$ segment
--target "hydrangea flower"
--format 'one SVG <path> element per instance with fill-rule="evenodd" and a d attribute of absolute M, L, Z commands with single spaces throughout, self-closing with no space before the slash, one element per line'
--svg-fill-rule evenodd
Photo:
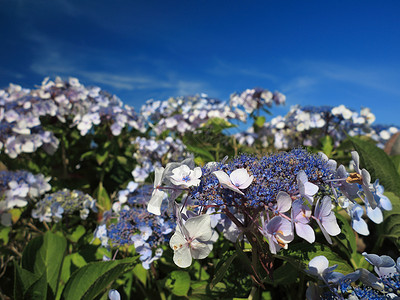
<path fill-rule="evenodd" d="M 84 220 L 87 218 L 90 211 L 97 212 L 96 201 L 89 195 L 77 190 L 72 190 L 64 189 L 54 193 L 45 195 L 45 196 L 42 200 L 38 201 L 35 207 L 32 211 L 32 217 L 38 219 L 42 221 L 50 222 L 52 220 L 56 222 L 60 221 L 64 215 L 70 215 L 76 212 L 79 212 L 80 218 Z"/>
<path fill-rule="evenodd" d="M 318 191 L 318 186 L 308 181 L 307 175 L 304 171 L 300 171 L 297 175 L 297 181 L 299 189 L 300 195 L 308 200 L 312 206 L 314 200 L 313 197 Z"/>
<path fill-rule="evenodd" d="M 325 196 L 322 200 L 318 200 L 316 204 L 314 214 L 314 218 L 317 222 L 323 234 L 328 242 L 332 245 L 332 241 L 330 236 L 334 236 L 339 235 L 341 231 L 339 226 L 338 226 L 336 218 L 334 212 L 330 209 L 332 209 L 332 205 L 331 200 L 329 196 Z"/>
<path fill-rule="evenodd" d="M 370 206 L 374 209 L 377 205 L 370 189 L 370 183 L 371 179 L 370 175 L 368 171 L 364 169 L 360 170 L 359 165 L 359 156 L 357 152 L 356 151 L 352 151 L 351 153 L 353 161 L 353 166 L 356 173 L 359 177 L 357 178 L 355 182 L 361 184 L 362 188 Z M 352 175 L 351 173 L 350 176 Z"/>
<path fill-rule="evenodd" d="M 181 166 L 172 170 L 172 174 L 173 174 L 170 178 L 171 181 L 174 185 L 188 188 L 192 186 L 198 186 L 200 182 L 200 178 L 202 174 L 201 169 L 200 167 L 197 167 L 192 170 L 186 165 L 181 165 Z"/>
<path fill-rule="evenodd" d="M 108 296 L 109 300 L 120 300 L 121 298 L 119 292 L 117 290 L 111 289 L 108 294 Z"/>
<path fill-rule="evenodd" d="M 4 199 L 0 203 L 0 213 L 2 226 L 11 226 L 11 216 L 7 211 L 16 207 L 25 207 L 30 202 L 34 202 L 43 194 L 51 189 L 49 182 L 51 178 L 46 178 L 41 174 L 35 175 L 26 171 L 0 171 L 0 199 Z"/>
<path fill-rule="evenodd" d="M 309 266 L 309 270 L 305 270 L 312 275 L 317 276 L 324 281 L 324 285 L 318 285 L 310 284 L 306 294 L 308 299 L 312 300 L 316 296 L 320 299 L 326 300 L 331 299 L 397 299 L 400 292 L 400 275 L 394 266 L 395 264 L 393 259 L 387 256 L 380 256 L 373 254 L 362 253 L 366 260 L 375 266 L 375 270 L 379 277 L 366 270 L 361 268 L 352 273 L 345 275 L 335 272 L 331 272 L 335 266 L 329 267 L 329 261 L 323 256 L 319 256 L 310 261 Z"/>
<path fill-rule="evenodd" d="M 294 238 L 292 227 L 292 225 L 290 221 L 279 216 L 275 216 L 269 222 L 264 222 L 262 227 L 261 232 L 268 240 L 269 247 L 271 254 L 275 254 L 282 248 L 287 249 L 289 244 Z"/>
<path fill-rule="evenodd" d="M 246 189 L 252 182 L 254 178 L 254 176 L 253 175 L 249 175 L 246 169 L 242 168 L 235 170 L 229 175 L 222 171 L 214 171 L 213 173 L 218 179 L 220 184 L 224 187 L 232 190 L 240 194 L 244 195 L 244 193 L 239 189 Z"/>
<path fill-rule="evenodd" d="M 190 218 L 183 224 L 179 225 L 170 240 L 170 246 L 174 251 L 174 255 L 173 259 L 176 265 L 182 268 L 185 268 L 190 266 L 192 262 L 192 258 L 198 259 L 202 259 L 208 256 L 214 246 L 209 242 L 212 236 L 212 232 L 210 216 L 206 214 Z"/>
<path fill-rule="evenodd" d="M 313 243 L 315 240 L 315 234 L 313 228 L 309 225 L 311 216 L 311 210 L 308 206 L 304 204 L 302 200 L 298 199 L 293 202 L 292 207 L 292 219 L 296 232 L 296 234 L 310 243 Z"/>
<path fill-rule="evenodd" d="M 110 243 L 113 247 L 122 247 L 126 245 L 134 245 L 137 253 L 140 255 L 140 259 L 144 268 L 149 268 L 151 263 L 160 258 L 162 254 L 160 246 L 168 241 L 175 226 L 170 218 L 165 215 L 165 213 L 161 214 L 161 209 L 164 213 L 167 209 L 166 204 L 160 203 L 160 215 L 156 215 L 149 212 L 146 207 L 154 191 L 151 185 L 142 185 L 127 194 L 127 202 L 125 202 L 124 209 L 113 213 L 112 217 L 117 219 L 116 223 L 109 224 L 106 228 L 106 234 L 109 239 Z M 156 179 L 161 181 L 162 177 Z M 162 170 L 159 174 L 162 175 Z"/>
<path fill-rule="evenodd" d="M 150 201 L 148 202 L 147 209 L 150 213 L 152 213 L 156 215 L 160 215 L 161 213 L 161 206 L 163 199 L 165 199 L 167 195 L 164 191 L 158 189 L 163 179 L 164 169 L 163 167 L 159 168 L 156 168 L 155 170 L 154 189 L 152 193 Z"/>

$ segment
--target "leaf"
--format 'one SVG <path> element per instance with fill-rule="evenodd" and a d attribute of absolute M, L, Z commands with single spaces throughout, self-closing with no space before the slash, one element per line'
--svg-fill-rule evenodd
<path fill-rule="evenodd" d="M 394 194 L 389 192 L 383 193 L 391 200 L 392 204 L 392 211 L 384 211 L 384 219 L 383 223 L 379 225 L 384 236 L 389 238 L 400 248 L 400 198 Z"/>
<path fill-rule="evenodd" d="M 367 169 L 371 175 L 372 180 L 378 179 L 384 187 L 386 191 L 392 192 L 399 196 L 400 196 L 400 176 L 397 171 L 395 166 L 388 155 L 381 149 L 377 147 L 371 142 L 362 140 L 358 138 L 352 137 L 350 139 L 354 146 L 360 157 L 360 161 L 361 167 Z"/>
<path fill-rule="evenodd" d="M 222 130 L 230 128 L 237 127 L 237 126 L 222 118 L 215 117 L 208 120 L 204 125 L 206 127 L 210 127 L 215 132 L 213 133 L 218 133 L 222 132 Z"/>
<path fill-rule="evenodd" d="M 322 146 L 322 151 L 329 157 L 330 157 L 333 149 L 333 142 L 331 136 L 327 135 L 320 139 Z"/>
<path fill-rule="evenodd" d="M 264 124 L 266 120 L 267 119 L 263 116 L 259 116 L 254 119 L 254 124 L 258 127 L 262 127 Z"/>
<path fill-rule="evenodd" d="M 0 240 L 3 240 L 4 245 L 7 245 L 9 240 L 9 234 L 11 230 L 11 227 L 0 227 Z"/>
<path fill-rule="evenodd" d="M 252 264 L 250 260 L 241 247 L 239 241 L 237 241 L 235 245 L 236 251 L 236 253 L 238 257 L 241 262 L 241 264 L 245 269 L 248 274 L 253 274 L 254 272 L 251 266 Z M 244 244 L 247 245 L 249 244 Z"/>
<path fill-rule="evenodd" d="M 348 253 L 348 259 L 350 259 L 353 254 L 357 252 L 356 238 L 353 230 L 348 221 L 344 216 L 338 213 L 335 213 L 338 223 L 338 224 L 341 229 L 341 233 L 335 237 L 342 246 L 341 248 L 344 252 Z"/>
<path fill-rule="evenodd" d="M 210 288 L 213 289 L 216 285 L 218 283 L 222 280 L 226 273 L 229 267 L 235 258 L 238 256 L 237 253 L 232 254 L 227 260 L 223 262 L 221 266 L 218 268 L 210 285 Z"/>
<path fill-rule="evenodd" d="M 400 155 L 394 155 L 396 156 L 391 156 L 392 161 L 395 166 L 396 169 L 399 174 L 400 174 Z"/>
<path fill-rule="evenodd" d="M 339 266 L 334 271 L 339 272 L 345 275 L 354 271 L 352 267 L 343 259 L 339 255 L 334 252 L 328 247 L 322 244 L 315 243 L 311 244 L 307 242 L 302 242 L 294 245 L 290 245 L 289 249 L 280 251 L 278 255 L 274 255 L 274 256 L 286 261 L 287 261 L 297 268 L 299 271 L 303 271 L 308 268 L 308 264 L 310 260 L 317 256 L 324 255 L 329 261 L 329 266 L 336 264 Z"/>
<path fill-rule="evenodd" d="M 133 268 L 137 261 L 137 258 L 129 258 L 121 260 L 93 262 L 80 268 L 72 274 L 65 287 L 61 295 L 61 299 L 71 300 L 78 299 L 93 299 L 106 289 L 111 282 L 127 271 Z"/>
<path fill-rule="evenodd" d="M 22 268 L 14 261 L 14 299 L 23 299 L 24 296 L 26 292 L 40 277 L 40 276 Z"/>
<path fill-rule="evenodd" d="M 12 221 L 14 225 L 19 219 L 23 211 L 21 208 L 12 208 L 14 209 L 10 209 L 9 212 L 11 215 Z"/>
<path fill-rule="evenodd" d="M 46 300 L 48 295 L 50 299 L 54 299 L 54 294 L 51 294 L 51 291 L 48 290 L 48 286 L 47 281 L 46 272 L 43 272 L 43 273 L 38 280 L 33 283 L 28 289 L 24 295 L 24 299 L 35 300 L 35 299 L 40 300 Z"/>
<path fill-rule="evenodd" d="M 94 197 L 96 198 L 100 207 L 102 211 L 106 211 L 111 209 L 111 201 L 109 196 L 107 192 L 102 183 L 101 181 L 98 186 L 94 193 Z"/>
<path fill-rule="evenodd" d="M 66 249 L 66 239 L 63 237 L 48 231 L 44 236 L 40 236 L 32 240 L 24 249 L 22 259 L 22 267 L 27 270 L 41 276 L 44 272 L 46 274 L 47 281 L 54 294 L 56 294 L 63 260 Z"/>
<path fill-rule="evenodd" d="M 93 150 L 89 150 L 91 151 L 88 151 L 84 153 L 80 156 L 80 159 L 83 160 L 87 158 L 88 157 L 94 156 L 95 155 L 95 151 Z"/>
<path fill-rule="evenodd" d="M 104 153 L 96 153 L 96 160 L 99 165 L 102 165 L 108 157 L 109 155 L 109 151 L 104 151 Z"/>
<path fill-rule="evenodd" d="M 185 271 L 175 271 L 171 272 L 167 280 L 166 281 L 165 286 L 170 289 L 173 294 L 177 296 L 186 296 L 190 288 L 190 284 L 191 282 L 189 273 Z"/>
<path fill-rule="evenodd" d="M 117 161 L 122 165 L 123 165 L 127 164 L 128 160 L 126 157 L 122 156 L 117 156 Z"/>
<path fill-rule="evenodd" d="M 206 158 L 211 161 L 214 161 L 215 159 L 213 155 L 208 151 L 206 149 L 197 147 L 190 145 L 186 145 L 187 150 L 193 153 L 197 154 Z"/>
<path fill-rule="evenodd" d="M 76 243 L 81 237 L 85 234 L 86 230 L 82 225 L 78 225 L 72 233 L 73 234 L 71 234 L 67 236 L 69 240 Z"/>
<path fill-rule="evenodd" d="M 143 268 L 142 264 L 137 264 L 133 270 L 133 274 L 135 275 L 144 286 L 146 286 L 147 278 L 147 273 L 146 269 Z"/>
<path fill-rule="evenodd" d="M 295 283 L 297 279 L 299 274 L 297 270 L 289 263 L 285 263 L 280 267 L 273 271 L 273 279 L 275 279 L 269 283 L 271 284 L 282 284 L 287 285 Z M 268 282 L 270 277 L 266 277 L 266 281 Z"/>

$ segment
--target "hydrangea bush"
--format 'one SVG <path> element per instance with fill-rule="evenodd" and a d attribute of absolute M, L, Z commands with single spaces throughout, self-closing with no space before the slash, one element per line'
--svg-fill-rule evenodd
<path fill-rule="evenodd" d="M 394 125 L 376 125 L 373 113 L 366 107 L 357 112 L 342 105 L 335 107 L 292 107 L 287 115 L 267 118 L 275 105 L 284 105 L 286 99 L 283 94 L 259 88 L 233 93 L 226 102 L 203 94 L 149 101 L 136 111 L 99 87 L 86 87 L 75 78 L 50 80 L 46 78 L 36 89 L 26 89 L 14 84 L 0 91 L 0 250 L 0 297 L 6 299 L 233 299 L 394 299 L 399 296 L 400 159 L 381 150 L 400 129 Z"/>

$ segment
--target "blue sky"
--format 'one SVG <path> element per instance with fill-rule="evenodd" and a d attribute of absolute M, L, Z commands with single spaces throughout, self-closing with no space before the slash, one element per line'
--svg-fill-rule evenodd
<path fill-rule="evenodd" d="M 203 1 L 155 1 L 151 0 L 135 1 L 17 0 L 0 0 L 0 35 L 1 41 L 0 88 L 12 82 L 31 89 L 47 76 L 77 77 L 84 85 L 97 85 L 120 97 L 123 101 L 138 108 L 148 99 L 153 98 L 163 100 L 173 96 L 201 93 L 224 100 L 233 92 L 255 87 L 261 87 L 282 92 L 287 96 L 286 108 L 272 110 L 276 114 L 284 114 L 292 104 L 311 105 L 345 105 L 357 110 L 363 107 L 370 107 L 377 117 L 377 123 L 400 125 L 400 32 L 400 1 L 241 1 L 237 0 Z"/>

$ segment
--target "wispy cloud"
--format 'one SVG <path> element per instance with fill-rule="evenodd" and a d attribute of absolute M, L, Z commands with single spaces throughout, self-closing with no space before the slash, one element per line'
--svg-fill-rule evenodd
<path fill-rule="evenodd" d="M 203 81 L 178 74 L 167 69 L 166 64 L 156 60 L 152 60 L 142 56 L 136 57 L 131 57 L 131 62 L 122 61 L 119 57 L 111 57 L 104 52 L 98 50 L 84 49 L 86 51 L 80 51 L 73 45 L 51 39 L 45 35 L 34 33 L 29 36 L 29 39 L 37 45 L 36 55 L 30 66 L 31 71 L 42 76 L 63 76 L 61 77 L 73 76 L 78 77 L 82 82 L 86 80 L 102 86 L 108 86 L 118 90 L 134 91 L 137 90 L 159 90 L 161 95 L 168 94 L 171 96 L 193 94 L 205 91 L 212 92 L 207 83 Z M 147 72 L 140 69 L 147 69 L 152 71 Z M 134 67 L 141 64 L 141 68 L 136 68 Z M 162 92 L 162 90 L 168 91 L 168 93 Z"/>
<path fill-rule="evenodd" d="M 400 77 L 400 72 L 396 69 L 390 66 L 375 66 L 368 64 L 359 64 L 345 65 L 336 63 L 320 61 L 306 61 L 301 63 L 305 71 L 312 74 L 318 78 L 352 84 L 371 89 L 373 89 L 387 93 L 400 96 L 400 88 L 398 84 Z"/>

